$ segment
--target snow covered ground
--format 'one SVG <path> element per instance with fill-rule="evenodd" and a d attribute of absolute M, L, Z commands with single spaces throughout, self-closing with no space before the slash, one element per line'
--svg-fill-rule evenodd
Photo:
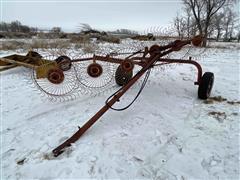
<path fill-rule="evenodd" d="M 153 70 L 146 86 L 139 98 L 130 108 L 122 112 L 109 111 L 71 147 L 68 151 L 56 158 L 51 157 L 51 150 L 66 139 L 103 106 L 106 98 L 119 88 L 115 87 L 111 91 L 103 93 L 95 97 L 80 97 L 75 100 L 66 102 L 52 102 L 40 97 L 39 93 L 23 80 L 22 68 L 17 68 L 0 74 L 1 78 L 1 173 L 2 179 L 49 179 L 53 178 L 66 179 L 94 178 L 101 179 L 167 179 L 171 180 L 210 179 L 235 180 L 239 179 L 239 124 L 240 110 L 239 74 L 240 68 L 239 49 L 234 48 L 228 49 L 208 49 L 207 56 L 199 58 L 204 71 L 212 71 L 215 75 L 215 83 L 211 97 L 221 96 L 227 100 L 222 100 L 218 97 L 205 101 L 197 99 L 197 86 L 192 85 L 196 77 L 196 69 L 190 65 L 184 65 L 172 66 L 164 70 L 158 69 Z M 131 89 L 116 107 L 123 106 L 132 100 L 139 88 L 139 84 Z"/>

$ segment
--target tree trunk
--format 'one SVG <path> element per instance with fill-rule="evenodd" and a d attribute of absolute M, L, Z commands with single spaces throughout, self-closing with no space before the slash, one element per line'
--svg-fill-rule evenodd
<path fill-rule="evenodd" d="M 221 31 L 219 28 L 217 31 L 216 41 L 218 42 L 220 37 Z"/>
<path fill-rule="evenodd" d="M 204 26 L 206 26 L 204 30 L 203 39 L 202 47 L 206 47 L 207 43 L 208 31 L 208 26 L 206 22 L 206 25 Z"/>
<path fill-rule="evenodd" d="M 204 34 L 203 39 L 202 47 L 206 47 L 207 43 L 207 34 Z"/>

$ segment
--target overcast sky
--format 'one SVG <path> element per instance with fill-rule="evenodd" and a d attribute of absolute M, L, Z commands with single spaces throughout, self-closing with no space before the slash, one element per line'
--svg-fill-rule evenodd
<path fill-rule="evenodd" d="M 17 0 L 1 0 L 1 17 L 2 21 L 9 22 L 14 20 L 18 20 L 23 24 L 29 25 L 34 27 L 49 28 L 55 26 L 59 26 L 66 31 L 76 31 L 79 24 L 82 23 L 88 23 L 94 28 L 105 30 L 113 30 L 121 28 L 125 28 L 142 31 L 151 27 L 167 27 L 173 20 L 174 16 L 176 16 L 177 12 L 181 10 L 181 0 L 153 0 L 155 1 L 147 0 L 122 0 L 124 1 L 116 0 L 105 0 L 107 1 L 99 0 L 74 0 L 66 1 L 60 0 L 56 1 L 48 0 L 43 0 L 31 1 L 27 0 L 23 1 Z"/>

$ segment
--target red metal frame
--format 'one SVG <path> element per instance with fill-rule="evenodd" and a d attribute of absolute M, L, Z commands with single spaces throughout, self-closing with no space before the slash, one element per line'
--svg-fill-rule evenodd
<path fill-rule="evenodd" d="M 194 82 L 195 85 L 199 85 L 201 80 L 202 74 L 202 68 L 200 64 L 195 61 L 191 60 L 187 60 L 171 59 L 166 59 L 162 58 L 158 61 L 165 62 L 169 63 L 167 64 L 175 63 L 186 64 L 190 64 L 194 65 L 197 69 L 198 73 L 196 82 Z"/>
<path fill-rule="evenodd" d="M 71 62 L 78 62 L 91 60 L 96 61 L 103 61 L 113 63 L 121 64 L 125 60 L 131 60 L 133 64 L 137 65 L 142 66 L 142 69 L 125 85 L 112 97 L 109 99 L 108 103 L 103 106 L 94 116 L 81 127 L 79 127 L 79 130 L 75 133 L 68 139 L 52 151 L 55 157 L 63 152 L 65 148 L 69 146 L 76 141 L 96 122 L 115 102 L 119 101 L 120 98 L 146 71 L 155 66 L 157 62 L 163 62 L 163 64 L 177 63 L 190 64 L 194 65 L 198 71 L 198 75 L 197 80 L 194 84 L 199 85 L 201 80 L 202 74 L 202 69 L 200 65 L 195 61 L 189 60 L 173 59 L 161 58 L 174 51 L 178 51 L 185 45 L 193 43 L 194 45 L 198 45 L 197 43 L 201 37 L 197 36 L 190 40 L 186 40 L 184 41 L 178 40 L 165 46 L 153 45 L 150 49 L 146 48 L 144 51 L 140 51 L 133 53 L 125 59 L 121 59 L 115 58 L 109 55 L 105 56 L 98 56 L 94 55 L 92 58 L 76 59 Z M 133 56 L 140 53 L 144 55 L 141 57 L 135 57 Z"/>

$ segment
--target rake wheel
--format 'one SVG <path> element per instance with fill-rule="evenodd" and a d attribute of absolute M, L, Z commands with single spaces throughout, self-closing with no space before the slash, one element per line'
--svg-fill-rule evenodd
<path fill-rule="evenodd" d="M 45 94 L 49 96 L 51 96 L 58 97 L 72 94 L 78 87 L 77 79 L 76 77 L 76 73 L 74 70 L 74 68 L 70 69 L 72 70 L 67 71 L 63 71 L 59 69 L 53 69 L 48 72 L 48 76 L 47 78 L 43 78 L 37 79 L 36 77 L 36 73 L 33 69 L 32 79 L 39 90 L 43 92 Z"/>
<path fill-rule="evenodd" d="M 90 88 L 88 89 L 92 92 L 94 92 L 95 90 L 100 91 L 104 90 L 107 88 L 114 85 L 113 81 L 114 79 L 114 64 L 107 62 L 97 61 L 96 59 L 96 62 L 90 61 L 84 61 L 78 62 L 74 64 L 76 71 L 77 80 L 79 81 L 80 85 L 82 85 L 86 88 Z M 91 54 L 85 54 L 80 58 L 88 58 L 92 56 Z"/>
<path fill-rule="evenodd" d="M 46 78 L 37 78 L 37 72 L 33 69 L 30 76 L 26 72 L 26 78 L 32 86 L 33 87 L 39 89 L 38 94 L 39 92 L 44 99 L 45 96 L 48 100 L 53 101 L 65 101 L 72 100 L 79 96 L 82 93 L 78 91 L 79 89 L 79 85 L 76 74 L 77 75 L 75 67 L 73 63 L 71 63 L 71 67 L 68 71 L 63 71 L 67 69 L 62 68 L 62 69 L 58 66 L 51 69 L 57 69 L 61 71 L 55 75 L 60 77 L 54 77 L 52 76 L 56 76 L 48 70 Z M 54 61 L 58 64 L 59 63 L 59 59 L 68 59 L 70 60 L 79 58 L 75 51 L 71 50 L 65 50 L 65 51 L 61 49 L 34 49 L 34 51 L 38 52 L 42 57 L 43 60 L 50 60 Z M 41 61 L 38 65 L 43 65 L 45 61 Z M 58 59 L 58 62 L 55 61 Z M 67 58 L 62 58 L 65 57 Z"/>
<path fill-rule="evenodd" d="M 118 67 L 115 74 L 115 79 L 116 83 L 120 86 L 123 86 L 127 84 L 131 79 L 133 75 L 133 71 L 132 70 L 130 71 L 125 71 L 123 70 L 121 65 L 119 66 Z"/>
<path fill-rule="evenodd" d="M 74 91 L 78 88 L 78 83 L 76 75 L 76 72 L 74 68 L 69 69 L 71 70 L 66 71 L 62 71 L 62 70 L 58 68 L 54 68 L 50 70 L 49 69 L 47 78 L 42 78 L 38 79 L 35 70 L 32 71 L 32 75 L 31 77 L 34 83 L 39 90 L 45 94 L 50 97 L 64 97 L 68 95 L 70 95 L 71 96 Z"/>

